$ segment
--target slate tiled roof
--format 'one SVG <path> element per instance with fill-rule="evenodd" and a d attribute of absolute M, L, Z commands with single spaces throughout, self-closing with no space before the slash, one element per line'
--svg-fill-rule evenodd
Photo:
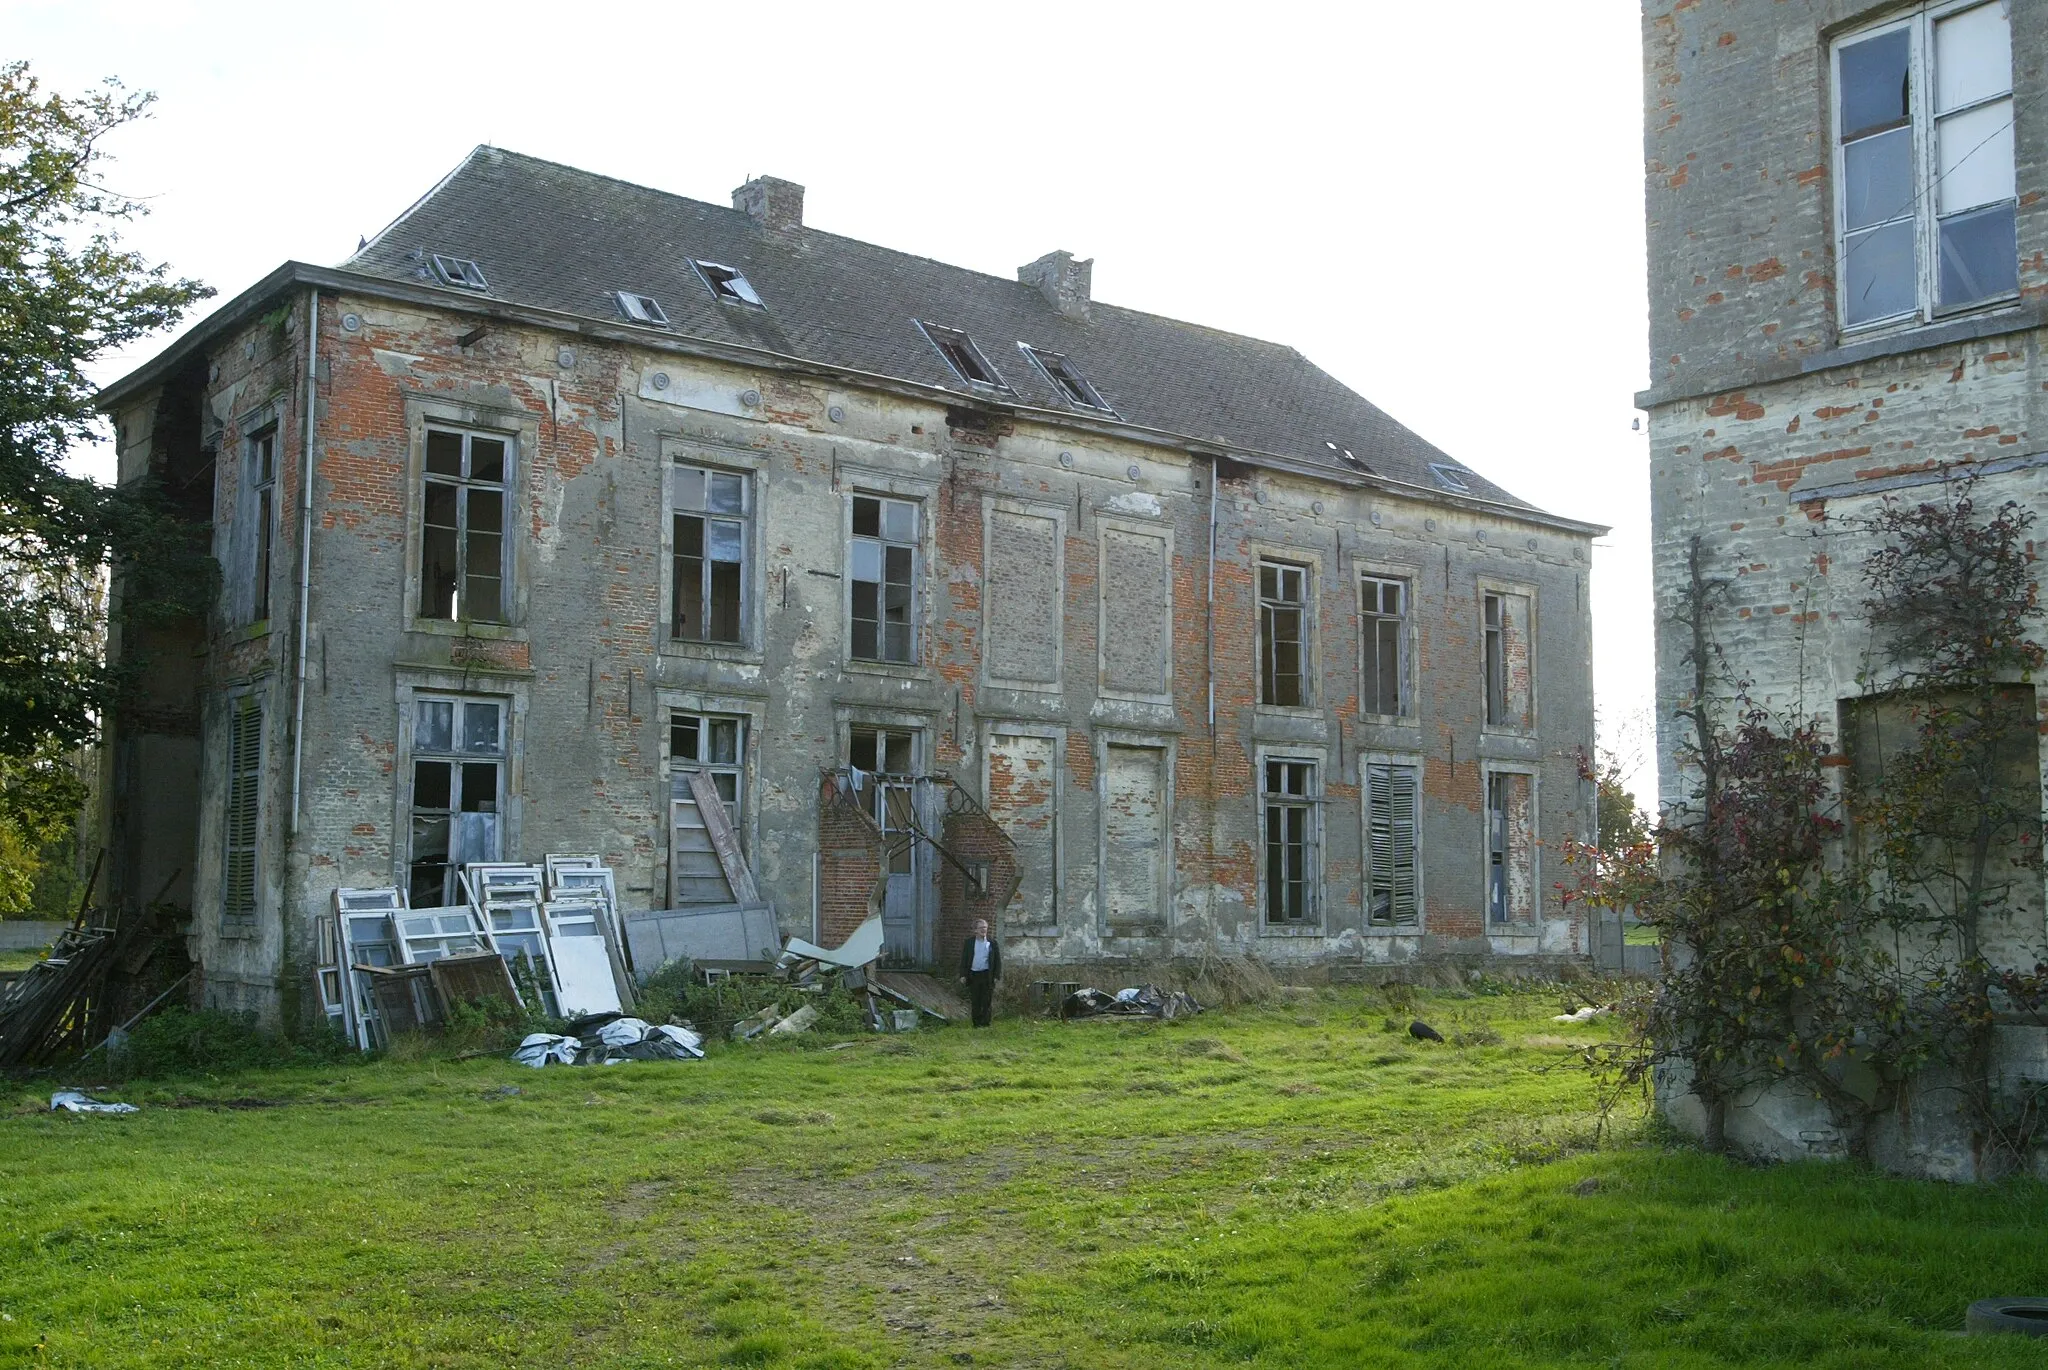
<path fill-rule="evenodd" d="M 655 296 L 677 334 L 967 392 L 917 327 L 918 320 L 967 332 L 1022 404 L 1053 410 L 1072 408 L 1017 347 L 1018 341 L 1066 355 L 1121 418 L 1138 425 L 1247 451 L 1286 456 L 1352 473 L 1329 443 L 1350 449 L 1372 474 L 1430 489 L 1440 488 L 1428 468 L 1437 462 L 1460 467 L 1474 497 L 1529 507 L 1418 436 L 1289 347 L 1094 301 L 1085 321 L 1064 316 L 1033 286 L 811 229 L 768 231 L 745 213 L 490 147 L 479 147 L 448 178 L 343 266 L 350 272 L 419 284 L 428 253 L 473 259 L 482 267 L 493 299 L 619 323 L 614 290 Z M 740 269 L 764 299 L 765 310 L 718 302 L 698 278 L 690 257 Z"/>

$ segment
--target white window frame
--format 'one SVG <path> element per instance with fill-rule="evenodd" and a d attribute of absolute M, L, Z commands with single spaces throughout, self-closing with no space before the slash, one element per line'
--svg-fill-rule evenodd
<path fill-rule="evenodd" d="M 964 330 L 915 320 L 916 326 L 955 377 L 973 391 L 1011 393 L 1011 388 L 987 356 Z M 985 372 L 987 379 L 977 378 L 964 369 L 949 347 L 958 349 L 975 368 Z"/>
<path fill-rule="evenodd" d="M 1259 707 L 1279 709 L 1314 709 L 1317 705 L 1314 632 L 1316 613 L 1315 566 L 1305 561 L 1262 555 L 1256 560 L 1254 588 L 1258 603 L 1256 655 L 1256 702 Z M 1292 610 L 1298 614 L 1296 644 L 1298 652 L 1297 699 L 1287 703 L 1270 697 L 1278 678 L 1268 679 L 1275 664 L 1271 655 L 1276 644 L 1272 621 L 1276 611 Z M 1300 597 L 1293 601 L 1279 596 L 1290 574 L 1299 578 Z M 1268 569 L 1275 573 L 1276 596 L 1268 598 L 1264 583 Z"/>
<path fill-rule="evenodd" d="M 614 297 L 622 314 L 629 321 L 666 329 L 670 327 L 670 323 L 659 301 L 654 297 L 628 291 L 614 291 Z"/>
<path fill-rule="evenodd" d="M 1019 341 L 1017 345 L 1041 373 L 1056 395 L 1068 405 L 1114 416 L 1116 411 L 1102 397 L 1096 388 L 1065 354 L 1044 349 Z"/>
<path fill-rule="evenodd" d="M 670 644 L 692 647 L 746 647 L 752 639 L 751 620 L 754 609 L 752 563 L 754 547 L 755 483 L 753 473 L 677 457 L 668 464 L 669 510 L 666 532 L 667 560 L 664 599 L 666 603 L 666 638 Z M 738 630 L 733 638 L 689 637 L 677 633 L 677 615 L 682 606 L 677 601 L 677 562 L 681 554 L 676 523 L 685 516 L 740 524 Z M 714 477 L 738 479 L 741 493 L 739 514 L 715 513 L 707 508 L 685 508 L 681 490 L 684 473 L 702 474 L 707 486 Z M 710 585 L 708 573 L 700 584 L 699 613 L 708 601 Z M 711 564 L 707 554 L 702 560 L 707 568 Z"/>
<path fill-rule="evenodd" d="M 411 905 L 415 817 L 421 812 L 415 791 L 418 765 L 423 761 L 450 765 L 448 851 L 447 856 L 449 875 L 444 877 L 443 893 L 433 906 L 448 907 L 459 901 L 460 887 L 455 877 L 464 865 L 479 861 L 499 862 L 509 845 L 508 814 L 510 788 L 512 701 L 504 697 L 421 690 L 411 700 L 403 782 L 401 887 Z M 462 813 L 461 768 L 465 763 L 491 762 L 497 769 L 497 781 L 489 812 L 495 816 L 496 852 L 488 855 L 465 854 L 459 859 L 455 850 L 457 814 Z M 467 705 L 490 705 L 498 712 L 493 749 L 488 752 L 467 747 Z M 421 718 L 427 705 L 452 705 L 450 740 L 446 748 L 420 746 Z M 457 741 L 456 729 L 462 729 L 462 740 Z"/>
<path fill-rule="evenodd" d="M 1319 753 L 1290 750 L 1261 750 L 1257 755 L 1260 838 L 1258 896 L 1260 930 L 1266 934 L 1319 930 L 1323 926 L 1325 905 L 1324 758 Z M 1305 815 L 1305 911 L 1299 919 L 1276 919 L 1272 916 L 1274 896 L 1270 867 L 1271 821 L 1274 806 L 1301 810 Z M 1304 793 L 1270 790 L 1271 766 L 1307 766 L 1307 785 Z"/>
<path fill-rule="evenodd" d="M 1947 217 L 1939 213 L 1936 136 L 1934 38 L 1937 22 L 1986 5 L 2003 5 L 2011 38 L 2011 0 L 1946 0 L 1839 36 L 1831 42 L 1829 57 L 1828 135 L 1833 178 L 1834 256 L 1838 319 L 1843 333 L 1858 336 L 2006 306 L 2019 298 L 2018 290 L 1947 306 L 1938 302 L 1940 220 L 1995 206 L 1999 201 L 1967 208 Z M 1847 261 L 1851 249 L 1848 222 L 1846 151 L 1841 129 L 1842 59 L 1843 50 L 1896 29 L 1910 32 L 1908 68 L 1909 103 L 1906 127 L 1911 130 L 1913 198 L 1909 214 L 1854 230 L 1859 236 L 1891 223 L 1910 222 L 1914 225 L 1915 261 L 1915 304 L 1912 309 L 1850 324 Z M 1941 114 L 1944 119 L 2002 100 L 2015 101 L 2014 81 L 2009 71 L 2005 92 Z"/>
<path fill-rule="evenodd" d="M 725 303 L 734 303 L 755 308 L 765 308 L 764 302 L 745 274 L 739 269 L 720 263 L 699 259 L 690 259 L 693 268 L 715 300 Z"/>
<path fill-rule="evenodd" d="M 1413 658 L 1409 638 L 1416 620 L 1413 612 L 1415 575 L 1364 569 L 1359 572 L 1360 672 L 1360 712 L 1365 717 L 1409 720 L 1415 717 L 1413 690 L 1410 679 L 1410 669 Z M 1376 644 L 1380 623 L 1396 624 L 1396 709 L 1392 711 L 1376 710 L 1367 707 L 1368 682 L 1374 678 L 1368 670 L 1366 658 L 1369 643 Z M 1378 607 L 1383 601 L 1379 590 L 1386 585 L 1399 586 L 1401 609 L 1399 616 L 1386 614 Z"/>
<path fill-rule="evenodd" d="M 917 667 L 921 661 L 922 580 L 926 510 L 924 500 L 892 492 L 862 488 L 849 491 L 846 503 L 848 538 L 846 585 L 845 651 L 848 661 L 895 667 Z M 907 547 L 911 556 L 908 616 L 909 641 L 907 655 L 900 658 L 887 655 L 886 624 L 887 550 L 892 547 Z M 854 588 L 856 581 L 854 562 L 861 544 L 872 544 L 877 550 L 879 579 L 873 582 L 877 587 L 875 656 L 857 655 L 854 638 Z M 912 510 L 913 526 L 908 540 L 887 537 L 888 505 L 906 505 Z M 870 499 L 878 503 L 877 533 L 873 535 L 853 533 L 853 519 L 857 500 Z"/>
<path fill-rule="evenodd" d="M 431 258 L 435 273 L 442 283 L 453 288 L 477 292 L 489 291 L 488 282 L 478 263 L 474 260 L 436 253 Z"/>
<path fill-rule="evenodd" d="M 514 619 L 513 545 L 517 523 L 514 495 L 517 485 L 519 442 L 514 434 L 431 420 L 421 430 L 421 465 L 414 484 L 419 506 L 420 533 L 413 617 L 420 622 L 449 624 L 476 623 L 508 626 Z M 470 496 L 473 491 L 494 491 L 499 495 L 501 506 L 498 565 L 498 616 L 480 619 L 470 613 L 466 604 L 469 575 Z M 427 613 L 427 485 L 449 485 L 457 490 L 456 561 L 456 589 L 450 615 Z M 461 474 L 453 475 L 432 471 L 427 465 L 430 446 L 435 433 L 454 435 L 462 440 Z M 469 473 L 474 445 L 477 439 L 503 444 L 503 459 L 498 481 L 476 479 Z"/>

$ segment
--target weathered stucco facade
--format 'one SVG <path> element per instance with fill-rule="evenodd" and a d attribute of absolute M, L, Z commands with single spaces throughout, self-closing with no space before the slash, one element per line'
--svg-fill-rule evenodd
<path fill-rule="evenodd" d="M 626 911 L 671 908 L 690 881 L 674 864 L 677 776 L 729 725 L 735 828 L 784 932 L 836 941 L 866 914 L 872 875 L 837 874 L 830 820 L 821 839 L 821 770 L 949 774 L 1010 833 L 1020 884 L 997 919 L 1013 981 L 1045 968 L 1246 950 L 1305 977 L 1426 956 L 1582 957 L 1586 930 L 1556 899 L 1550 851 L 1594 822 L 1579 757 L 1593 745 L 1586 551 L 1595 529 L 1506 500 L 1379 477 L 1365 442 L 1348 470 L 1175 435 L 1102 409 L 1071 413 L 964 384 L 934 385 L 597 315 L 579 316 L 401 275 L 290 266 L 225 309 L 191 343 L 109 392 L 125 478 L 211 470 L 213 540 L 228 585 L 219 614 L 165 656 L 196 664 L 160 682 L 167 722 L 142 709 L 115 721 L 118 896 L 148 899 L 154 871 L 182 865 L 208 1001 L 272 1014 L 302 990 L 314 920 L 337 887 L 422 886 L 419 841 L 492 842 L 494 856 L 596 851 L 614 868 Z M 506 500 L 487 585 L 471 540 L 459 595 L 500 601 L 472 619 L 435 603 L 436 473 L 469 500 Z M 969 914 L 936 858 L 919 844 L 890 906 L 893 955 L 945 964 Z M 1369 776 L 1409 776 L 1417 782 L 1412 913 L 1371 915 Z M 732 589 L 710 590 L 680 565 L 708 474 L 731 478 Z M 862 628 L 868 546 L 912 569 L 902 622 Z M 975 278 L 1088 328 L 1086 263 L 1034 287 Z M 753 183 L 725 213 L 762 235 L 799 233 Z M 759 263 L 748 267 L 774 321 L 784 284 Z M 716 633 L 691 627 L 698 592 L 715 596 Z M 155 833 L 164 809 L 191 817 L 197 832 Z M 1299 662 L 1266 650 L 1271 631 L 1299 641 Z M 237 718 L 261 733 L 259 752 L 236 751 Z M 1113 368 L 1096 362 L 1090 379 L 1115 401 Z M 1010 370 L 1012 340 L 976 335 Z"/>
<path fill-rule="evenodd" d="M 1663 803 L 1684 803 L 1696 783 L 1673 712 L 1693 695 L 1684 614 L 1695 544 L 1704 578 L 1728 584 L 1708 632 L 1755 699 L 1786 718 L 1817 721 L 1839 738 L 1841 710 L 1870 689 L 1874 648 L 1863 609 L 1869 540 L 1856 526 L 1884 496 L 1938 500 L 1950 467 L 1982 473 L 1979 501 L 2048 510 L 2048 374 L 2042 312 L 2048 284 L 2048 3 L 1872 4 L 1835 0 L 1652 0 L 1644 9 L 1651 386 L 1638 402 L 1650 411 Z M 1896 1168 L 1962 1177 L 1976 1164 L 1931 1080 L 1916 1114 L 1887 1122 L 1872 1154 Z M 1755 1098 L 1729 1118 L 1731 1139 L 1764 1155 L 1830 1154 L 1842 1145 L 1816 1102 L 1787 1095 Z M 1997 965 L 2028 967 L 2047 952 L 2039 889 L 2025 892 L 1985 938 Z M 1946 245 L 1952 212 L 2006 216 L 2013 227 L 1977 279 L 1959 281 Z M 1867 225 L 1891 213 L 1901 242 L 1919 241 L 1918 279 L 1896 278 L 1897 307 L 1870 305 L 1889 285 L 1871 274 Z M 2000 1074 L 2048 1081 L 2048 1044 L 2038 1029 L 2014 1024 L 2000 1033 Z M 1886 134 L 1916 141 L 1890 190 L 1867 190 L 1858 158 Z M 1961 141 L 1942 110 L 1979 98 L 1990 122 Z M 1858 86 L 1873 63 L 1897 53 L 1901 65 L 1868 89 Z M 1983 183 L 1984 211 L 1944 187 Z M 1985 160 L 1955 169 L 1942 143 Z M 1698 1121 L 1688 1101 L 1673 1090 L 1675 1116 Z"/>

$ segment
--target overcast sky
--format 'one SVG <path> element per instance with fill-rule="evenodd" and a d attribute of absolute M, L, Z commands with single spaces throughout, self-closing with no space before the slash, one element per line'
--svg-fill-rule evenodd
<path fill-rule="evenodd" d="M 806 222 L 833 232 L 1002 275 L 1056 247 L 1093 259 L 1097 298 L 1290 344 L 1449 453 L 1547 510 L 1612 526 L 1592 563 L 1597 693 L 1603 727 L 1639 757 L 1638 798 L 1655 795 L 1646 733 L 1652 686 L 1646 451 L 1630 398 L 1646 381 L 1638 0 L 1327 5 L 893 4 L 320 5 L 8 0 L 5 46 L 55 89 L 77 92 L 109 75 L 159 96 L 151 121 L 116 138 L 111 183 L 152 203 L 130 244 L 232 296 L 287 258 L 334 265 L 484 142 L 722 204 L 747 176 L 771 173 L 806 185 Z M 159 349 L 156 340 L 108 363 L 109 381 Z"/>

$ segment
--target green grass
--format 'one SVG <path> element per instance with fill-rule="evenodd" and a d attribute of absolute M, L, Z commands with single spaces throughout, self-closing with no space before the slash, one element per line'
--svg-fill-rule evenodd
<path fill-rule="evenodd" d="M 46 1087 L 0 1095 L 0 1364 L 155 1366 L 702 1366 L 825 1367 L 1590 1366 L 2038 1366 L 2037 1345 L 1956 1337 L 1971 1298 L 2048 1290 L 2048 1188 L 2031 1182 L 1975 1189 L 1896 1181 L 1828 1164 L 1750 1170 L 1630 1134 L 1597 1143 L 1586 1081 L 1564 1062 L 1609 1027 L 1552 1024 L 1559 1000 L 1542 994 L 1427 998 L 1415 1009 L 1453 1042 L 1410 1041 L 1409 1015 L 1353 990 L 1168 1024 L 1002 1022 L 992 1031 L 720 1050 L 704 1062 L 529 1071 L 499 1059 L 365 1063 L 136 1084 L 120 1092 L 145 1108 L 128 1119 L 48 1115 Z"/>

